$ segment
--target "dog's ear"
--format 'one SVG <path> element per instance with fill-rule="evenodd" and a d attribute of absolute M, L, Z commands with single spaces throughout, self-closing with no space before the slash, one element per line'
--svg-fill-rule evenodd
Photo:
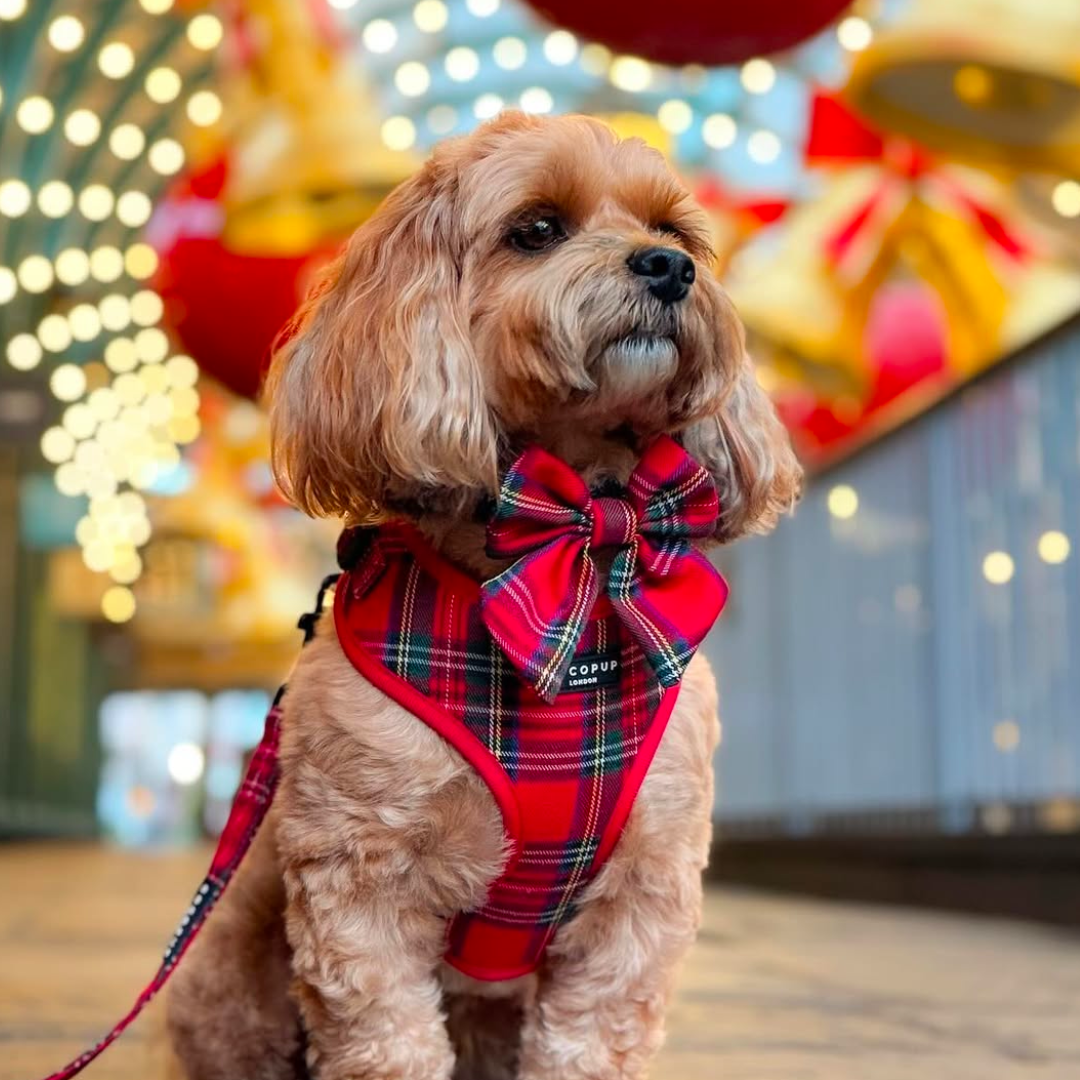
<path fill-rule="evenodd" d="M 716 538 L 726 543 L 747 533 L 768 531 L 775 525 L 779 516 L 791 510 L 801 493 L 803 471 L 792 449 L 789 434 L 781 422 L 770 399 L 757 381 L 751 359 L 742 349 L 733 379 L 717 413 L 690 426 L 685 433 L 686 449 L 713 474 L 722 510 Z"/>
<path fill-rule="evenodd" d="M 421 498 L 435 488 L 464 498 L 496 484 L 496 436 L 458 287 L 460 258 L 455 239 L 455 177 L 430 161 L 419 173 L 395 190 L 373 218 L 358 230 L 302 308 L 273 360 L 266 388 L 270 408 L 273 468 L 282 490 L 302 510 L 316 516 L 343 516 L 355 521 L 374 520 L 395 502 Z"/>

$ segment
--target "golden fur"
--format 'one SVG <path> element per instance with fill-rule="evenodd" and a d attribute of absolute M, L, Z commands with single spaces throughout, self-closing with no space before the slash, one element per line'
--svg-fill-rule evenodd
<path fill-rule="evenodd" d="M 675 432 L 715 477 L 724 509 L 716 541 L 769 528 L 797 497 L 801 474 L 783 430 L 754 378 L 736 316 L 711 272 L 705 218 L 657 154 L 587 118 L 536 119 L 513 114 L 442 146 L 354 237 L 302 312 L 268 379 L 276 469 L 282 488 L 307 512 L 364 522 L 403 512 L 416 519 L 447 557 L 480 575 L 491 572 L 473 510 L 497 489 L 498 472 L 526 443 L 538 441 L 595 480 L 627 477 L 645 440 L 662 431 Z M 363 679 L 343 653 L 326 618 L 292 674 L 285 710 L 281 788 L 270 820 L 225 898 L 175 977 L 169 1008 L 170 1032 L 190 1080 L 295 1080 L 309 1073 L 322 1080 L 638 1080 L 662 1038 L 664 1009 L 676 966 L 696 932 L 710 832 L 713 751 L 717 734 L 715 685 L 703 657 L 690 664 L 676 709 L 620 842 L 534 976 L 504 984 L 476 984 L 441 963 L 446 918 L 481 902 L 505 859 L 500 815 L 484 783 L 444 740 Z M 665 306 L 625 265 L 636 248 L 657 244 L 679 248 L 694 258 L 698 278 L 683 301 Z M 508 233 L 541 215 L 558 215 L 567 237 L 549 250 L 525 254 L 508 243 Z M 667 344 L 630 347 L 642 333 Z"/>

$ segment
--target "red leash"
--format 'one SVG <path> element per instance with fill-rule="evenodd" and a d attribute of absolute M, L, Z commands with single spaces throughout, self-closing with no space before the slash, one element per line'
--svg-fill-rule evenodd
<path fill-rule="evenodd" d="M 45 1080 L 66 1080 L 79 1074 L 125 1031 L 167 982 L 235 873 L 262 823 L 271 804 L 279 777 L 278 758 L 282 701 L 286 687 L 282 686 L 277 692 L 266 719 L 262 739 L 256 748 L 235 798 L 205 879 L 201 883 L 168 946 L 156 974 L 139 995 L 128 1013 L 96 1044 L 61 1069 L 51 1074 Z M 305 633 L 305 644 L 312 638 L 317 620 L 322 611 L 325 594 L 338 575 L 332 575 L 323 581 L 314 613 L 302 616 L 298 624 Z"/>

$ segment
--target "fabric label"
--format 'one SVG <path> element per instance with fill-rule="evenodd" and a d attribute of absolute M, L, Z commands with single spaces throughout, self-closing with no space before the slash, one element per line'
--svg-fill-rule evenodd
<path fill-rule="evenodd" d="M 602 687 L 619 685 L 621 656 L 616 652 L 586 654 L 573 659 L 559 693 L 577 692 Z"/>

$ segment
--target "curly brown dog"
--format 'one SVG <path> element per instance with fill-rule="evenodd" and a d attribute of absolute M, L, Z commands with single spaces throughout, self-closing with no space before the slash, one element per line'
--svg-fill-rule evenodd
<path fill-rule="evenodd" d="M 282 487 L 302 510 L 356 524 L 402 516 L 414 522 L 443 556 L 480 581 L 507 566 L 487 558 L 477 507 L 497 492 L 501 473 L 522 447 L 537 443 L 573 467 L 591 485 L 626 481 L 647 439 L 670 432 L 713 477 L 722 507 L 714 542 L 769 529 L 797 497 L 801 474 L 784 431 L 754 377 L 734 310 L 712 274 L 707 220 L 658 154 L 585 118 L 538 119 L 513 114 L 446 144 L 357 233 L 302 313 L 294 335 L 276 356 L 269 381 L 275 466 Z M 638 1080 L 662 1040 L 665 1007 L 677 966 L 697 928 L 713 801 L 711 758 L 717 739 L 717 697 L 712 673 L 701 656 L 690 663 L 671 719 L 617 846 L 551 944 L 539 972 L 508 982 L 476 982 L 442 963 L 447 919 L 481 904 L 507 858 L 501 817 L 489 789 L 448 742 L 365 679 L 345 656 L 327 617 L 291 675 L 285 706 L 281 793 L 245 865 L 176 977 L 169 1002 L 170 1035 L 191 1080 Z M 651 250 L 643 273 L 634 255 Z"/>

